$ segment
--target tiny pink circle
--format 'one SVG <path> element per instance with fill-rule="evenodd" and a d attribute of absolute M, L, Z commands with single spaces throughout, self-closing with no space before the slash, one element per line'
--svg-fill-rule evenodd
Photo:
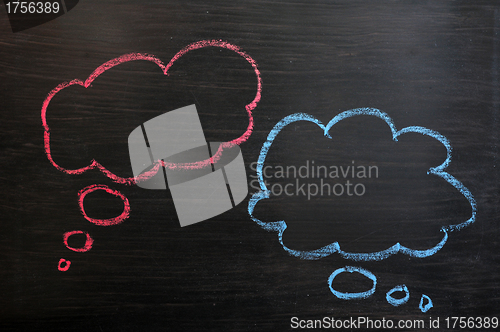
<path fill-rule="evenodd" d="M 61 258 L 59 261 L 58 266 L 58 270 L 61 271 L 65 272 L 66 271 L 70 268 L 71 262 L 71 261 Z M 63 268 L 62 264 L 65 263 L 65 265 Z"/>

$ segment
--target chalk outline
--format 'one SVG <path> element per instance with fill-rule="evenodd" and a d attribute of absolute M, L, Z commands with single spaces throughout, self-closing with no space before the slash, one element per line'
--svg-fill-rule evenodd
<path fill-rule="evenodd" d="M 328 284 L 331 291 L 335 296 L 341 299 L 347 300 L 358 299 L 365 299 L 372 295 L 376 291 L 377 280 L 376 276 L 371 272 L 367 270 L 360 267 L 346 266 L 347 267 L 337 269 L 329 276 L 328 280 Z M 371 280 L 373 285 L 371 289 L 367 291 L 363 292 L 353 293 L 345 292 L 340 292 L 333 289 L 332 284 L 336 276 L 344 272 L 348 272 L 350 273 L 357 272 L 363 275 Z"/>
<path fill-rule="evenodd" d="M 71 265 L 71 261 L 67 260 L 66 260 L 63 258 L 61 258 L 58 263 L 58 270 L 63 272 L 68 271 Z M 63 267 L 62 268 L 62 263 L 65 263 L 65 266 Z"/>
<path fill-rule="evenodd" d="M 130 204 L 128 198 L 119 191 L 112 189 L 106 185 L 100 184 L 94 184 L 81 189 L 78 193 L 78 202 L 80 211 L 85 219 L 99 226 L 110 226 L 117 225 L 121 223 L 128 218 L 131 210 Z M 98 190 L 102 190 L 113 196 L 117 197 L 121 199 L 124 206 L 123 211 L 119 216 L 111 218 L 105 219 L 101 219 L 89 217 L 86 212 L 84 206 L 84 200 L 87 195 L 88 194 Z"/>
<path fill-rule="evenodd" d="M 424 313 L 431 309 L 433 307 L 433 303 L 430 297 L 424 294 L 422 294 L 419 305 L 420 310 Z M 424 298 L 428 300 L 428 302 L 425 306 L 423 305 L 424 301 Z"/>
<path fill-rule="evenodd" d="M 134 184 L 138 181 L 144 181 L 154 176 L 160 170 L 160 165 L 172 169 L 180 168 L 187 169 L 198 169 L 207 167 L 219 160 L 223 150 L 245 142 L 252 134 L 254 123 L 252 112 L 256 107 L 261 98 L 262 84 L 261 75 L 255 60 L 237 46 L 221 40 L 202 40 L 193 43 L 185 47 L 175 54 L 167 65 L 153 55 L 144 53 L 129 53 L 108 61 L 96 68 L 88 78 L 84 81 L 77 79 L 61 83 L 48 94 L 42 105 L 41 114 L 42 124 L 44 128 L 44 146 L 45 152 L 50 163 L 58 170 L 68 174 L 80 174 L 92 169 L 96 168 L 113 181 L 117 183 L 128 185 Z M 221 143 L 217 151 L 211 158 L 197 162 L 187 163 L 167 163 L 161 160 L 156 161 L 154 166 L 150 171 L 143 173 L 137 177 L 124 178 L 114 174 L 93 158 L 89 165 L 78 169 L 67 169 L 57 164 L 52 157 L 50 145 L 50 129 L 47 120 L 47 109 L 52 99 L 57 93 L 66 88 L 73 85 L 78 85 L 88 88 L 95 79 L 103 73 L 119 64 L 137 60 L 145 60 L 155 63 L 162 71 L 165 76 L 168 76 L 168 71 L 171 67 L 180 57 L 193 50 L 200 49 L 206 47 L 218 47 L 227 49 L 233 51 L 250 63 L 257 77 L 257 89 L 255 97 L 250 103 L 245 106 L 249 119 L 249 123 L 245 132 L 239 137 L 231 141 Z"/>
<path fill-rule="evenodd" d="M 75 230 L 73 231 L 65 232 L 63 235 L 63 242 L 68 249 L 77 252 L 85 252 L 89 251 L 92 247 L 94 241 L 92 237 L 86 232 L 79 230 Z M 76 234 L 85 234 L 86 236 L 86 240 L 84 246 L 81 248 L 76 248 L 69 246 L 68 241 L 69 237 Z"/>
<path fill-rule="evenodd" d="M 449 232 L 457 231 L 475 222 L 477 209 L 475 199 L 469 190 L 458 180 L 448 173 L 444 171 L 451 161 L 452 149 L 450 142 L 446 137 L 435 131 L 419 126 L 406 127 L 398 131 L 392 120 L 386 113 L 374 108 L 359 108 L 342 112 L 333 118 L 326 126 L 313 116 L 305 113 L 296 113 L 288 116 L 279 121 L 270 132 L 261 149 L 257 164 L 257 174 L 261 190 L 251 196 L 248 206 L 248 212 L 252 220 L 267 231 L 274 231 L 278 233 L 278 239 L 284 250 L 292 256 L 307 260 L 317 260 L 338 252 L 343 258 L 355 261 L 380 261 L 400 252 L 411 257 L 423 258 L 431 256 L 441 249 L 447 241 Z M 299 121 L 308 121 L 314 123 L 324 130 L 324 135 L 328 138 L 332 138 L 329 134 L 329 130 L 337 123 L 345 119 L 362 115 L 374 116 L 385 121 L 391 130 L 393 140 L 397 142 L 400 135 L 412 132 L 417 133 L 434 138 L 443 144 L 447 151 L 447 157 L 441 165 L 429 168 L 426 174 L 433 174 L 442 178 L 456 189 L 468 200 L 472 210 L 470 218 L 464 222 L 453 225 L 443 226 L 440 231 L 444 233 L 442 240 L 434 247 L 424 250 L 416 250 L 403 246 L 399 242 L 385 250 L 371 253 L 352 253 L 341 250 L 339 243 L 335 242 L 315 250 L 305 251 L 290 249 L 283 243 L 283 234 L 287 227 L 287 223 L 283 220 L 274 222 L 263 222 L 252 215 L 257 203 L 261 200 L 269 198 L 271 192 L 267 189 L 263 177 L 263 167 L 268 152 L 274 140 L 283 128 L 292 123 Z"/>
<path fill-rule="evenodd" d="M 386 299 L 388 303 L 397 307 L 409 301 L 410 295 L 409 291 L 406 285 L 404 284 L 402 285 L 398 285 L 393 288 L 386 293 Z M 391 294 L 398 291 L 405 292 L 405 297 L 398 299 L 394 298 Z"/>

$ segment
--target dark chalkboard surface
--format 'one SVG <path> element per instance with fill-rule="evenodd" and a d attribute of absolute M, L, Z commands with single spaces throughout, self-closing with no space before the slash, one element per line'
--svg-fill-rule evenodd
<path fill-rule="evenodd" d="M 2 330 L 163 331 L 287 331 L 304 327 L 327 328 L 340 319 L 345 330 L 394 325 L 395 330 L 471 328 L 495 330 L 500 314 L 499 234 L 500 4 L 496 1 L 104 1 L 82 0 L 54 20 L 17 32 L 10 24 L 5 1 L 0 11 L 1 174 L 0 273 L 0 325 Z M 179 225 L 172 190 L 148 190 L 134 184 L 127 138 L 134 129 L 156 116 L 194 103 L 207 142 L 230 142 L 238 138 L 248 180 L 248 196 L 237 206 L 210 219 L 185 227 Z"/>

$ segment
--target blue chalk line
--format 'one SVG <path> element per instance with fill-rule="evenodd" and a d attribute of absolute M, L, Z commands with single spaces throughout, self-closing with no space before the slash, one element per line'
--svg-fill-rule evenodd
<path fill-rule="evenodd" d="M 361 108 L 342 112 L 336 116 L 325 126 L 317 118 L 305 113 L 297 113 L 288 116 L 279 121 L 269 133 L 266 141 L 261 148 L 256 170 L 261 191 L 254 194 L 249 201 L 248 210 L 251 219 L 264 229 L 268 231 L 274 231 L 278 233 L 278 239 L 284 250 L 293 256 L 308 260 L 315 260 L 326 257 L 334 253 L 339 253 L 343 258 L 355 261 L 380 261 L 398 253 L 402 253 L 412 257 L 422 258 L 431 256 L 440 250 L 448 240 L 448 233 L 459 230 L 475 222 L 477 209 L 476 202 L 470 191 L 461 182 L 445 171 L 451 161 L 452 149 L 450 142 L 446 137 L 435 131 L 419 126 L 412 126 L 397 130 L 391 118 L 385 113 L 377 109 L 369 108 Z M 288 248 L 283 241 L 283 234 L 287 227 L 287 223 L 283 220 L 274 222 L 264 222 L 253 216 L 256 204 L 261 200 L 269 198 L 271 193 L 266 187 L 263 176 L 263 168 L 266 157 L 274 140 L 283 128 L 292 123 L 299 121 L 306 121 L 314 123 L 323 129 L 325 137 L 332 139 L 328 131 L 341 120 L 360 115 L 374 116 L 385 121 L 391 130 L 393 140 L 397 142 L 400 135 L 413 132 L 434 138 L 445 146 L 447 153 L 445 161 L 439 166 L 430 168 L 426 173 L 436 175 L 442 178 L 455 188 L 468 200 L 472 210 L 471 217 L 462 223 L 442 227 L 443 239 L 435 246 L 425 250 L 416 250 L 403 246 L 399 242 L 389 248 L 379 252 L 363 253 L 352 253 L 341 250 L 339 243 L 335 242 L 315 250 L 304 251 Z"/>
<path fill-rule="evenodd" d="M 389 291 L 386 294 L 386 299 L 391 305 L 395 306 L 399 306 L 405 303 L 409 300 L 410 296 L 409 291 L 406 285 L 402 284 L 404 285 L 399 285 L 393 288 Z M 399 299 L 393 298 L 392 293 L 399 291 L 405 292 L 405 297 Z"/>
<path fill-rule="evenodd" d="M 433 307 L 433 303 L 430 297 L 424 294 L 423 293 L 419 304 L 419 306 L 420 310 L 425 313 Z M 426 302 L 428 303 L 424 305 L 424 300 L 428 301 Z"/>
<path fill-rule="evenodd" d="M 346 267 L 335 270 L 330 276 L 328 280 L 328 284 L 331 291 L 334 295 L 341 299 L 347 300 L 358 299 L 364 299 L 370 296 L 374 293 L 376 289 L 377 279 L 375 275 L 369 271 L 364 269 L 360 267 L 346 266 Z M 334 289 L 332 286 L 333 281 L 337 275 L 344 272 L 348 272 L 350 273 L 357 272 L 372 280 L 373 287 L 368 291 L 355 293 L 345 292 L 340 292 Z"/>

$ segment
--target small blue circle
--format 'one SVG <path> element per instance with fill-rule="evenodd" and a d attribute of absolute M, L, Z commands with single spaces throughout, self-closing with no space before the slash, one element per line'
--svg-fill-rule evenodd
<path fill-rule="evenodd" d="M 419 305 L 420 310 L 425 313 L 426 312 L 433 307 L 433 303 L 429 296 L 422 294 L 422 296 Z M 424 299 L 428 300 L 427 301 L 427 304 L 423 305 L 424 303 Z"/>
<path fill-rule="evenodd" d="M 330 276 L 328 280 L 329 287 L 332 293 L 336 296 L 341 299 L 349 300 L 356 299 L 364 299 L 372 295 L 375 291 L 376 287 L 377 279 L 375 275 L 369 271 L 359 267 L 346 266 L 346 267 L 335 270 Z M 348 272 L 350 273 L 357 272 L 363 275 L 373 281 L 373 286 L 370 290 L 363 292 L 353 293 L 345 292 L 340 292 L 333 289 L 332 284 L 335 277 L 339 274 L 344 272 Z"/>
<path fill-rule="evenodd" d="M 399 306 L 405 303 L 409 300 L 410 295 L 407 286 L 403 284 L 404 285 L 399 285 L 395 287 L 386 293 L 386 298 L 388 302 L 389 303 L 394 306 Z M 398 291 L 402 291 L 406 293 L 405 297 L 404 297 L 400 299 L 395 299 L 392 295 L 393 293 Z"/>

